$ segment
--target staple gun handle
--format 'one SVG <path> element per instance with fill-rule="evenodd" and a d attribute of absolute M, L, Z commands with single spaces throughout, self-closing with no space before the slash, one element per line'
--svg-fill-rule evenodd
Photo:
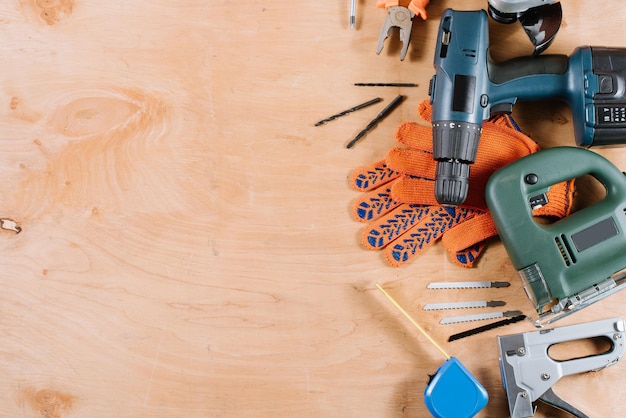
<path fill-rule="evenodd" d="M 538 331 L 498 337 L 501 370 L 512 418 L 530 417 L 534 415 L 533 402 L 540 400 L 550 405 L 568 412 L 578 417 L 587 417 L 583 413 L 553 393 L 552 387 L 561 377 L 591 371 L 596 371 L 615 364 L 623 357 L 626 347 L 624 321 L 620 318 L 611 318 L 605 320 Z M 562 361 L 556 360 L 550 356 L 549 349 L 556 344 L 599 337 L 607 339 L 610 343 L 610 349 L 600 354 Z"/>
<path fill-rule="evenodd" d="M 604 329 L 598 328 L 598 323 L 592 324 L 580 324 L 575 326 L 550 329 L 533 334 L 527 334 L 526 339 L 528 344 L 533 347 L 534 351 L 545 354 L 546 361 L 543 365 L 547 372 L 542 372 L 542 379 L 548 381 L 546 373 L 550 374 L 549 369 L 557 371 L 556 376 L 560 377 L 603 369 L 617 361 L 623 356 L 625 349 L 623 338 L 624 334 L 624 322 L 620 319 L 613 319 L 603 324 Z M 556 360 L 549 355 L 549 349 L 556 344 L 584 340 L 594 338 L 603 338 L 611 344 L 606 352 L 568 360 Z"/>
<path fill-rule="evenodd" d="M 548 353 L 549 346 L 542 347 L 547 357 L 542 361 L 534 365 L 531 363 L 527 364 L 535 374 L 528 378 L 529 382 L 534 381 L 531 385 L 536 388 L 538 393 L 543 393 L 551 387 L 560 379 L 566 376 L 578 374 L 593 371 L 597 371 L 616 363 L 622 356 L 624 352 L 623 344 L 617 345 L 613 343 L 612 337 L 606 336 L 611 342 L 611 346 L 609 350 L 603 353 L 574 359 L 558 361 L 550 357 Z M 543 392 L 540 388 L 544 388 Z"/>
<path fill-rule="evenodd" d="M 612 364 L 617 361 L 616 356 L 616 347 L 611 338 L 611 348 L 606 352 L 599 354 L 591 355 L 586 357 L 568 360 L 559 361 L 555 361 L 556 365 L 560 368 L 560 372 L 561 376 L 565 376 L 588 372 L 591 371 L 598 371 Z"/>
<path fill-rule="evenodd" d="M 587 333 L 580 334 L 568 341 L 582 340 L 589 338 L 603 337 L 610 342 L 610 348 L 606 351 L 602 353 L 569 360 L 557 361 L 550 357 L 548 353 L 551 344 L 545 346 L 547 361 L 543 365 L 541 373 L 541 379 L 544 384 L 551 385 L 536 399 L 560 410 L 567 412 L 577 418 L 590 418 L 585 414 L 573 405 L 560 398 L 554 392 L 551 386 L 560 378 L 565 376 L 594 371 L 598 371 L 614 364 L 621 358 L 624 352 L 623 338 L 623 334 L 616 330 L 612 330 L 603 335 L 598 335 L 598 330 L 594 330 L 589 328 Z M 617 343 L 613 342 L 615 338 L 619 341 Z"/>
<path fill-rule="evenodd" d="M 543 402 L 553 407 L 566 412 L 577 418 L 591 418 L 584 413 L 574 406 L 566 402 L 557 396 L 552 389 L 548 389 L 539 399 Z"/>

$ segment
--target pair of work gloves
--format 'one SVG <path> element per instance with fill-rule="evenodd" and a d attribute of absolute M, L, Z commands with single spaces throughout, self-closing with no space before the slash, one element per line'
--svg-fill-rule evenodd
<path fill-rule="evenodd" d="M 443 206 L 436 201 L 434 195 L 434 183 L 436 164 L 432 155 L 432 131 L 430 127 L 410 122 L 401 124 L 396 132 L 396 140 L 403 146 L 392 148 L 384 159 L 353 171 L 349 181 L 355 189 L 364 193 L 353 203 L 353 215 L 359 222 L 368 223 L 362 234 L 362 244 L 370 250 L 382 250 L 389 264 L 398 267 L 408 263 L 424 250 L 439 240 L 451 256 L 452 261 L 460 266 L 471 267 L 485 248 L 488 239 L 498 234 L 485 202 L 485 185 L 491 174 L 500 168 L 520 158 L 538 151 L 540 147 L 522 132 L 509 115 L 499 115 L 484 123 L 475 163 L 471 166 L 468 199 L 460 206 Z M 551 186 L 547 195 L 549 203 L 532 211 L 534 216 L 561 219 L 570 213 L 574 196 L 574 179 Z M 418 113 L 421 119 L 430 123 L 432 107 L 426 99 L 418 105 Z"/>

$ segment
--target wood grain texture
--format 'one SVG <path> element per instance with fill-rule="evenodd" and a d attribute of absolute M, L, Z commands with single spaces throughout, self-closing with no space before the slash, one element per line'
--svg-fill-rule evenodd
<path fill-rule="evenodd" d="M 400 62 L 398 36 L 389 38 L 381 55 L 374 54 L 379 31 L 386 15 L 371 2 L 358 1 L 356 31 L 348 30 L 348 1 L 286 3 L 273 0 L 246 2 L 186 0 L 123 1 L 18 0 L 0 8 L 1 61 L 0 82 L 0 215 L 18 222 L 23 232 L 0 230 L 0 265 L 4 290 L 0 296 L 0 394 L 0 416 L 37 418 L 104 417 L 426 417 L 422 391 L 442 359 L 377 292 L 373 284 L 380 283 L 440 342 L 468 325 L 439 326 L 440 312 L 422 312 L 423 303 L 485 298 L 506 300 L 510 309 L 533 310 L 500 243 L 494 240 L 475 268 L 466 270 L 452 264 L 439 244 L 434 246 L 405 268 L 391 269 L 380 254 L 359 247 L 360 225 L 350 217 L 350 204 L 357 195 L 346 182 L 351 170 L 381 158 L 394 143 L 393 131 L 401 121 L 416 120 L 416 105 L 427 96 L 438 18 L 445 7 L 484 8 L 486 1 L 432 2 L 429 20 L 415 22 L 407 60 Z M 626 46 L 626 11 L 611 2 L 563 1 L 564 25 L 549 52 L 570 54 L 577 45 Z M 622 363 L 596 374 L 575 376 L 559 382 L 554 391 L 593 416 L 618 416 L 626 397 Z M 495 331 L 444 345 L 447 352 L 460 358 L 490 392 L 490 402 L 480 417 L 503 417 L 508 413 L 499 373 Z M 571 114 L 564 104 L 548 102 L 515 107 L 515 116 L 522 127 L 544 147 L 573 144 Z M 378 95 L 388 101 L 401 92 L 407 100 L 350 151 L 344 146 L 379 110 L 375 105 L 318 128 L 313 122 Z M 492 25 L 492 51 L 497 60 L 529 53 L 532 48 L 517 26 Z M 430 280 L 509 280 L 509 289 L 434 293 L 425 289 Z M 616 295 L 568 319 L 563 324 L 623 315 L 626 293 Z M 621 168 L 626 167 L 626 148 L 596 149 Z M 353 87 L 354 82 L 414 82 L 418 88 Z M 507 326 L 506 334 L 531 330 L 528 323 Z M 537 417 L 555 417 L 559 414 L 541 406 Z"/>

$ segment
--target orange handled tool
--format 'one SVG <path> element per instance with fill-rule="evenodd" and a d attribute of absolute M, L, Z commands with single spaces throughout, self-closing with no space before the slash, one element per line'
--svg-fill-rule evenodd
<path fill-rule="evenodd" d="M 403 61 L 407 53 L 411 35 L 413 19 L 418 14 L 423 20 L 427 19 L 427 14 L 425 9 L 430 0 L 413 0 L 408 3 L 403 1 L 406 6 L 400 4 L 400 0 L 377 0 L 376 6 L 387 10 L 388 14 L 380 33 L 377 48 L 377 54 L 380 54 L 384 46 L 384 42 L 390 35 L 393 29 L 397 27 L 399 30 L 399 36 L 403 45 L 401 50 L 400 59 Z"/>
<path fill-rule="evenodd" d="M 430 0 L 411 0 L 406 7 L 414 13 L 420 17 L 425 20 L 427 19 L 426 6 L 429 4 Z M 390 7 L 401 6 L 400 1 L 396 0 L 388 1 L 390 0 L 377 0 L 376 7 L 388 9 Z M 405 1 L 401 3 L 406 3 Z"/>

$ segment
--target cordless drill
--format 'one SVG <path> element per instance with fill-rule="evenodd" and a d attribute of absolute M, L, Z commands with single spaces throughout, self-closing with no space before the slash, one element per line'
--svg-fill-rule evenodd
<path fill-rule="evenodd" d="M 456 11 L 448 8 L 443 14 L 440 24 L 434 60 L 435 74 L 430 83 L 429 94 L 432 105 L 433 156 L 437 163 L 435 185 L 435 197 L 440 204 L 459 205 L 463 203 L 467 195 L 471 165 L 475 160 L 483 122 L 494 115 L 511 112 L 517 100 L 561 99 L 568 103 L 572 112 L 576 144 L 581 146 L 626 144 L 626 48 L 578 47 L 569 57 L 564 55 L 545 55 L 517 58 L 496 64 L 489 55 L 488 17 L 485 11 Z"/>

